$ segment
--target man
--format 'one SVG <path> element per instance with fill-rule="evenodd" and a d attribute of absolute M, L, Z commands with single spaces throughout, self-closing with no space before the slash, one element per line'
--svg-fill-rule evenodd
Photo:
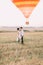
<path fill-rule="evenodd" d="M 20 27 L 21 32 L 20 30 L 21 40 L 22 45 L 24 42 L 24 38 L 23 40 L 24 34 L 23 27 Z"/>

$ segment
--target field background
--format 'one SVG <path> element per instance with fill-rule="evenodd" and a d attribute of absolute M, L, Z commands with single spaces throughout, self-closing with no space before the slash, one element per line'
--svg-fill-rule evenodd
<path fill-rule="evenodd" d="M 16 40 L 17 36 L 17 32 L 15 31 L 16 32 L 12 31 L 8 32 L 9 31 L 6 32 L 0 31 L 0 65 L 43 65 L 43 32 L 33 32 L 29 31 L 31 32 L 25 31 L 24 34 L 24 45 L 22 45 L 22 44 L 17 42 Z"/>

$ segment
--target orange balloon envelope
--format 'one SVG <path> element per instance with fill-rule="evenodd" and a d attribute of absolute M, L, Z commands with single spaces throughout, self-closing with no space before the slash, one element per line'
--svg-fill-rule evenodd
<path fill-rule="evenodd" d="M 12 0 L 12 1 L 22 12 L 26 18 L 28 18 L 32 12 L 34 8 L 35 8 L 39 1 L 40 0 Z M 26 24 L 27 24 L 27 23 L 26 22 Z"/>

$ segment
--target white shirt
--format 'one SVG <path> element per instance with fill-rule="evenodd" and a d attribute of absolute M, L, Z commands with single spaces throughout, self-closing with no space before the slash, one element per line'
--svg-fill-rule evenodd
<path fill-rule="evenodd" d="M 23 28 L 20 32 L 20 35 L 23 36 L 24 36 L 24 33 Z"/>

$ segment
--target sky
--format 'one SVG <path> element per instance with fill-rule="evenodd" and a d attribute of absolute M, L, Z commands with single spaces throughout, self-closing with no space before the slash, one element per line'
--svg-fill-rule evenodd
<path fill-rule="evenodd" d="M 32 27 L 43 27 L 43 0 L 40 0 L 40 1 L 36 7 L 34 9 L 32 13 L 28 19 L 29 23 L 29 25 L 27 25 L 25 24 L 26 20 L 26 19 L 22 13 L 11 1 L 12 0 L 0 0 L 0 27 L 5 26 L 13 27 L 17 26 L 21 26 Z"/>

